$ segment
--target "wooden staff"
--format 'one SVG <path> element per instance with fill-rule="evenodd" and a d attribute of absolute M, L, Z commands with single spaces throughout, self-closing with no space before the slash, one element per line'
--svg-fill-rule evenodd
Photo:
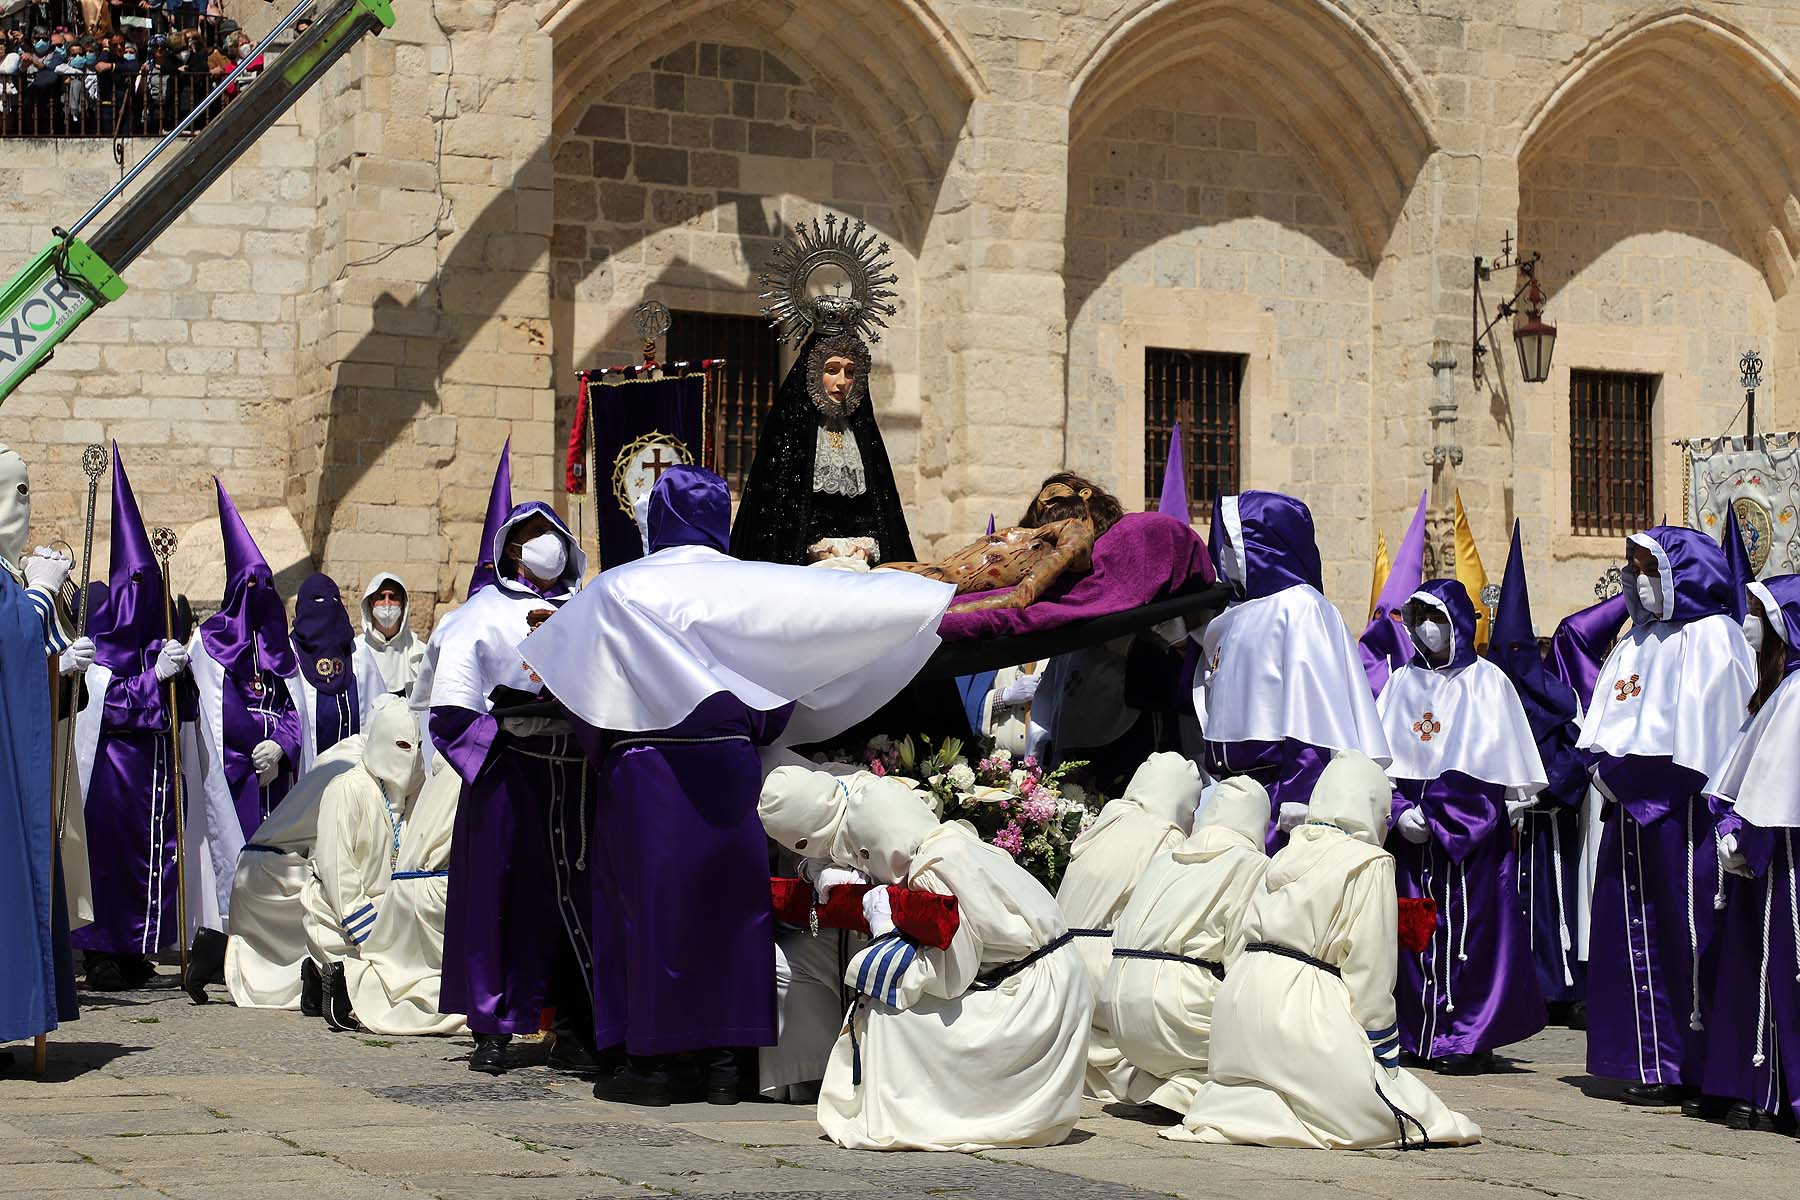
<path fill-rule="evenodd" d="M 181 978 L 185 987 L 189 969 L 188 946 L 185 857 L 184 796 L 180 754 L 177 677 L 167 681 L 166 701 L 170 726 L 172 778 L 177 845 L 176 856 L 178 883 L 178 914 Z M 173 638 L 173 613 L 169 572 L 171 558 L 177 546 L 177 536 L 172 528 L 159 526 L 151 534 L 152 549 L 159 561 L 162 574 L 166 638 Z"/>
<path fill-rule="evenodd" d="M 82 468 L 89 480 L 81 580 L 75 603 L 76 638 L 85 637 L 89 608 L 87 601 L 91 574 L 93 544 L 99 481 L 106 469 L 107 457 L 104 445 L 91 444 L 83 451 Z M 73 768 L 74 738 L 72 734 L 64 743 L 56 761 L 60 764 L 55 791 L 55 847 L 59 855 L 66 822 L 66 791 Z"/>
<path fill-rule="evenodd" d="M 48 676 L 50 692 L 52 763 L 57 761 L 57 742 L 60 719 L 60 694 L 61 686 L 59 656 L 52 655 L 48 659 Z M 48 1049 L 47 1032 L 35 1036 L 33 1046 L 33 1073 L 41 1077 L 47 1069 Z M 51 837 L 50 875 L 53 905 L 55 901 L 54 882 L 59 865 L 58 859 L 60 851 L 57 837 Z M 60 799 L 55 790 L 56 772 L 52 769 L 51 819 L 53 830 L 60 812 Z M 54 995 L 55 986 L 53 979 L 51 990 Z"/>

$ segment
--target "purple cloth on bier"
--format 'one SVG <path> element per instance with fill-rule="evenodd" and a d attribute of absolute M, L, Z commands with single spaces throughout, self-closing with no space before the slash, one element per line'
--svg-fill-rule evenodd
<path fill-rule="evenodd" d="M 946 614 L 940 627 L 941 637 L 948 642 L 1030 634 L 1053 629 L 1073 622 L 1115 614 L 1174 596 L 1193 587 L 1212 584 L 1216 576 L 1204 542 L 1188 525 L 1161 513 L 1128 513 L 1095 543 L 1092 572 L 1065 575 L 1030 607 Z M 958 598 L 959 603 L 1005 592 L 969 594 Z"/>

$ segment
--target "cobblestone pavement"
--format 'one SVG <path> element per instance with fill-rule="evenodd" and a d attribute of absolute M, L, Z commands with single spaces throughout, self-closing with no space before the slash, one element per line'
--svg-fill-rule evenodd
<path fill-rule="evenodd" d="M 467 1071 L 468 1039 L 388 1039 L 332 1032 L 298 1014 L 239 1011 L 224 1003 L 193 1007 L 165 976 L 148 990 L 90 1000 L 82 1021 L 54 1034 L 48 1078 L 0 1078 L 0 1194 L 9 1198 L 233 1200 L 520 1197 L 541 1200 L 636 1196 L 727 1196 L 742 1200 L 812 1200 L 817 1197 L 1123 1200 L 1139 1197 L 1417 1197 L 1451 1200 L 1537 1195 L 1632 1200 L 1732 1191 L 1742 1196 L 1792 1196 L 1800 1168 L 1800 1142 L 1688 1120 L 1671 1111 L 1631 1109 L 1607 1099 L 1613 1086 L 1583 1076 L 1580 1035 L 1556 1029 L 1514 1049 L 1510 1070 L 1478 1079 L 1431 1078 L 1443 1098 L 1480 1121 L 1488 1140 L 1469 1149 L 1358 1154 L 1176 1145 L 1157 1138 L 1158 1119 L 1137 1110 L 1091 1105 L 1073 1138 L 1057 1148 L 964 1155 L 846 1153 L 823 1141 L 808 1109 L 766 1103 L 643 1110 L 598 1103 L 582 1078 L 525 1064 L 497 1081 Z M 529 1064 L 542 1050 L 522 1045 L 514 1053 Z"/>

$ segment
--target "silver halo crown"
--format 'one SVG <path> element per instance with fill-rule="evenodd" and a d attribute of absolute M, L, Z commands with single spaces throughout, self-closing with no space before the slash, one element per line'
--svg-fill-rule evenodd
<path fill-rule="evenodd" d="M 866 222 L 831 215 L 797 223 L 777 245 L 759 277 L 764 314 L 774 325 L 778 340 L 798 344 L 815 331 L 827 336 L 849 334 L 877 343 L 888 318 L 896 313 L 891 285 L 897 281 L 887 242 L 867 230 Z M 807 282 L 814 272 L 828 265 L 842 271 L 849 279 L 849 295 L 807 296 Z"/>

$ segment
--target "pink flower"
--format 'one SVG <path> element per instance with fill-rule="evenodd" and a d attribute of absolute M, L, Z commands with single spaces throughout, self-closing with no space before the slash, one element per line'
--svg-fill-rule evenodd
<path fill-rule="evenodd" d="M 1039 789 L 1039 779 L 1028 774 L 1020 783 L 1019 790 L 1020 797 L 1029 798 Z"/>
<path fill-rule="evenodd" d="M 1035 824 L 1044 825 L 1054 818 L 1056 809 L 1053 802 L 1040 799 L 1027 799 L 1022 804 L 1020 810 L 1025 819 Z"/>
<path fill-rule="evenodd" d="M 1033 756 L 1027 756 L 1023 761 L 1022 766 L 1027 770 L 1035 773 L 1039 770 L 1040 764 L 1038 760 Z"/>
<path fill-rule="evenodd" d="M 1015 822 L 1010 822 L 992 838 L 992 843 L 1015 857 L 1023 850 L 1024 838 L 1022 828 Z"/>
<path fill-rule="evenodd" d="M 878 758 L 870 763 L 869 768 L 871 773 L 879 777 L 885 777 L 887 772 L 880 759 Z"/>

